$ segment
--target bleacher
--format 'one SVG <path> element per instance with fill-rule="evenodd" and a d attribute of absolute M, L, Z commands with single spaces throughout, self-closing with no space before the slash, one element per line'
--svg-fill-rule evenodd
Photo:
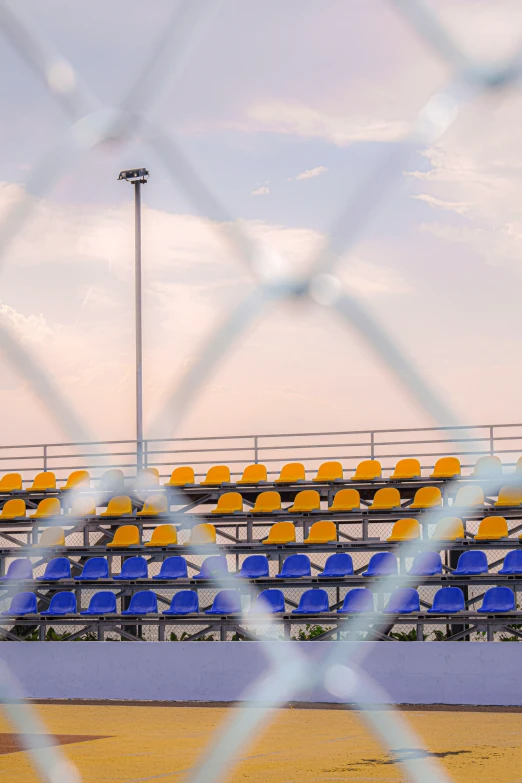
<path fill-rule="evenodd" d="M 158 467 L 146 467 L 130 478 L 114 467 L 93 478 L 87 469 L 74 469 L 62 483 L 47 469 L 24 481 L 20 472 L 6 472 L 0 479 L 0 634 L 9 639 L 47 638 L 51 626 L 71 638 L 169 639 L 228 638 L 346 638 L 394 639 L 408 633 L 418 638 L 522 638 L 516 592 L 522 577 L 522 457 L 505 473 L 499 456 L 479 456 L 472 470 L 464 472 L 457 456 L 439 457 L 427 476 L 417 458 L 403 457 L 385 476 L 379 459 L 363 459 L 351 471 L 331 459 L 311 470 L 302 462 L 288 462 L 273 476 L 262 463 L 248 464 L 236 478 L 227 465 L 214 465 L 199 479 L 191 466 L 177 466 L 162 480 Z M 342 624 L 352 615 L 364 620 L 364 630 L 346 630 Z"/>

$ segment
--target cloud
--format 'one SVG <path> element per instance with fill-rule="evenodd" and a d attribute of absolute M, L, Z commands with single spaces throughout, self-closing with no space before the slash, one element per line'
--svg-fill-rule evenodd
<path fill-rule="evenodd" d="M 310 169 L 304 171 L 294 177 L 289 177 L 288 181 L 296 180 L 297 181 L 309 179 L 317 177 L 329 171 L 329 168 L 324 166 L 317 166 L 317 167 Z"/>
<path fill-rule="evenodd" d="M 251 191 L 251 196 L 267 195 L 270 193 L 270 189 L 267 185 L 263 185 Z"/>

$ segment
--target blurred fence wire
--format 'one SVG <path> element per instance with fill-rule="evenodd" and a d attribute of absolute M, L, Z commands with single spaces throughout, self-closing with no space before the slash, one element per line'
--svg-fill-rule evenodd
<path fill-rule="evenodd" d="M 486 92 L 494 92 L 518 82 L 522 67 L 522 30 L 520 50 L 501 66 L 470 59 L 428 5 L 420 0 L 388 0 L 430 47 L 449 64 L 452 74 L 444 89 L 427 96 L 409 133 L 400 141 L 388 145 L 382 159 L 367 174 L 331 222 L 327 240 L 317 255 L 310 259 L 306 273 L 293 276 L 285 259 L 255 240 L 243 223 L 230 215 L 221 199 L 198 177 L 178 139 L 145 118 L 145 111 L 166 87 L 181 75 L 199 36 L 212 34 L 212 23 L 221 6 L 217 0 L 176 2 L 170 20 L 151 47 L 145 66 L 118 106 L 105 107 L 88 91 L 70 63 L 53 47 L 19 3 L 0 2 L 0 26 L 4 44 L 13 47 L 47 89 L 50 97 L 71 119 L 67 133 L 42 155 L 27 178 L 23 194 L 0 223 L 0 264 L 4 261 L 11 241 L 23 230 L 37 203 L 82 156 L 104 141 L 133 137 L 143 140 L 156 152 L 175 183 L 224 237 L 234 254 L 242 260 L 252 277 L 253 287 L 222 319 L 185 375 L 171 383 L 166 404 L 154 426 L 162 437 L 172 433 L 199 392 L 206 378 L 254 319 L 262 316 L 268 304 L 297 298 L 332 310 L 365 340 L 382 363 L 433 421 L 441 426 L 457 424 L 455 414 L 409 358 L 406 349 L 389 335 L 358 298 L 344 289 L 336 273 L 340 260 L 356 244 L 378 209 L 393 196 L 411 152 L 435 142 L 456 119 L 463 104 Z M 322 681 L 338 698 L 358 704 L 372 730 L 389 749 L 419 748 L 419 754 L 399 758 L 412 781 L 445 781 L 444 771 L 429 758 L 398 713 L 364 710 L 366 704 L 385 700 L 362 670 L 363 651 L 351 662 L 341 641 L 311 674 L 296 645 L 294 651 L 276 642 L 263 642 L 272 669 L 267 677 L 253 685 L 248 698 L 266 705 L 256 711 L 236 711 L 192 777 L 198 783 L 214 780 L 225 774 L 239 748 L 252 739 L 260 724 L 269 718 L 272 709 L 306 688 Z M 7 360 L 22 376 L 71 440 L 88 440 L 90 435 L 42 366 L 20 344 L 5 322 L 0 321 L 0 346 Z M 36 720 L 28 704 L 19 710 L 12 707 L 13 693 L 18 690 L 12 675 L 3 667 L 0 673 L 0 697 L 44 780 L 71 780 L 76 774 L 55 748 L 44 750 L 31 742 Z"/>

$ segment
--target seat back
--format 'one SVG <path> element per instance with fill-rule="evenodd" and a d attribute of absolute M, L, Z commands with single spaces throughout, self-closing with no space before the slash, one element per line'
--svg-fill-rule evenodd
<path fill-rule="evenodd" d="M 522 503 L 522 486 L 508 486 L 510 485 L 502 487 L 499 491 L 498 498 L 494 506 L 520 506 Z"/>
<path fill-rule="evenodd" d="M 416 478 L 420 478 L 421 474 L 421 468 L 419 460 L 414 458 L 405 458 L 398 461 L 390 478 L 394 480 L 404 480 Z"/>
<path fill-rule="evenodd" d="M 10 607 L 9 612 L 14 615 L 35 614 L 38 612 L 37 605 L 37 599 L 35 594 L 31 592 L 21 592 L 13 596 Z"/>
<path fill-rule="evenodd" d="M 146 543 L 146 546 L 162 546 L 177 545 L 177 532 L 175 527 L 170 524 L 164 524 L 154 528 L 150 541 Z"/>
<path fill-rule="evenodd" d="M 326 543 L 337 540 L 337 529 L 335 524 L 333 521 L 325 520 L 321 520 L 316 522 L 311 526 L 308 538 L 303 542 L 308 544 L 319 543 Z"/>
<path fill-rule="evenodd" d="M 130 497 L 125 495 L 117 496 L 110 499 L 106 511 L 99 516 L 110 516 L 117 517 L 132 514 L 132 503 Z"/>
<path fill-rule="evenodd" d="M 254 554 L 246 557 L 241 566 L 239 574 L 241 577 L 248 578 L 260 578 L 269 576 L 269 565 L 267 557 L 263 555 L 258 555 Z"/>
<path fill-rule="evenodd" d="M 79 495 L 73 499 L 71 509 L 68 515 L 77 517 L 90 516 L 96 516 L 96 501 L 94 497 L 90 496 Z"/>
<path fill-rule="evenodd" d="M 187 563 L 184 557 L 180 556 L 170 556 L 161 563 L 160 576 L 164 578 L 187 578 L 188 574 L 187 567 Z"/>
<path fill-rule="evenodd" d="M 137 512 L 137 516 L 154 516 L 166 514 L 168 510 L 166 495 L 160 493 L 147 497 L 141 510 Z"/>
<path fill-rule="evenodd" d="M 135 545 L 139 545 L 140 542 L 139 537 L 139 528 L 135 525 L 124 525 L 117 528 L 112 541 L 107 544 L 107 547 L 112 548 L 120 547 L 124 548 Z"/>
<path fill-rule="evenodd" d="M 8 569 L 6 576 L 6 579 L 21 580 L 32 580 L 33 577 L 31 560 L 27 558 L 18 558 L 10 563 Z"/>
<path fill-rule="evenodd" d="M 145 558 L 141 556 L 135 556 L 127 559 L 122 563 L 121 569 L 120 578 L 129 579 L 129 580 L 146 578 L 148 577 L 147 562 Z"/>
<path fill-rule="evenodd" d="M 391 541 L 403 541 L 412 540 L 420 538 L 420 523 L 415 518 L 407 518 L 403 519 L 400 519 L 395 522 L 393 526 L 391 536 L 386 540 Z"/>
<path fill-rule="evenodd" d="M 323 572 L 318 576 L 329 577 L 342 577 L 354 574 L 353 567 L 353 561 L 351 555 L 348 553 L 339 552 L 341 553 L 334 553 L 327 558 Z"/>
<path fill-rule="evenodd" d="M 74 593 L 69 591 L 59 592 L 52 596 L 49 607 L 48 612 L 52 614 L 75 614 L 77 610 L 76 597 Z"/>
<path fill-rule="evenodd" d="M 464 595 L 461 589 L 457 587 L 443 587 L 438 590 L 434 597 L 432 606 L 429 612 L 448 614 L 465 610 L 465 604 Z"/>
<path fill-rule="evenodd" d="M 499 573 L 512 574 L 522 574 L 522 550 L 514 550 L 506 553 L 503 565 L 499 572 Z"/>
<path fill-rule="evenodd" d="M 226 557 L 225 555 L 214 555 L 206 558 L 203 562 L 198 577 L 204 579 L 218 578 L 221 576 L 228 573 L 228 569 Z"/>
<path fill-rule="evenodd" d="M 420 611 L 420 601 L 418 591 L 411 587 L 406 587 L 402 588 L 398 588 L 391 594 L 389 602 L 384 611 L 388 613 L 394 613 L 403 614 Z"/>
<path fill-rule="evenodd" d="M 119 492 L 124 489 L 124 475 L 122 470 L 118 469 L 109 469 L 103 473 L 100 479 L 99 489 L 103 491 Z"/>
<path fill-rule="evenodd" d="M 377 552 L 371 556 L 368 566 L 367 571 L 363 573 L 363 576 L 376 576 L 396 574 L 397 572 L 397 560 L 395 555 L 390 552 Z"/>
<path fill-rule="evenodd" d="M 234 590 L 221 590 L 215 597 L 211 609 L 212 613 L 226 614 L 237 613 L 241 612 L 241 602 L 239 593 Z"/>
<path fill-rule="evenodd" d="M 437 522 L 434 533 L 431 538 L 435 540 L 450 540 L 463 539 L 465 536 L 464 526 L 462 520 L 457 517 L 444 517 Z"/>
<path fill-rule="evenodd" d="M 185 544 L 190 545 L 198 546 L 216 543 L 216 530 L 213 524 L 209 523 L 203 523 L 195 525 L 191 530 L 190 537 L 190 540 Z"/>
<path fill-rule="evenodd" d="M 289 463 L 283 466 L 279 476 L 276 480 L 276 483 L 293 483 L 306 480 L 305 468 L 303 464 L 298 462 L 293 463 Z"/>
<path fill-rule="evenodd" d="M 85 563 L 81 575 L 83 579 L 93 579 L 91 580 L 108 578 L 109 574 L 108 563 L 106 559 L 102 557 L 90 557 Z"/>
<path fill-rule="evenodd" d="M 54 473 L 55 472 L 45 471 L 36 475 L 33 480 L 33 484 L 27 489 L 30 491 L 44 491 L 54 489 L 56 489 L 56 477 Z"/>
<path fill-rule="evenodd" d="M 9 473 L 4 475 L 0 480 L 0 492 L 9 492 L 13 491 L 22 490 L 23 485 L 22 478 L 21 474 L 17 473 Z"/>
<path fill-rule="evenodd" d="M 475 465 L 472 475 L 482 478 L 496 478 L 502 475 L 503 470 L 502 467 L 502 462 L 498 456 L 488 455 L 479 458 Z"/>
<path fill-rule="evenodd" d="M 486 517 L 480 522 L 478 532 L 475 538 L 478 539 L 499 539 L 508 537 L 508 524 L 505 518 L 500 516 L 492 516 L 490 517 Z"/>
<path fill-rule="evenodd" d="M 227 492 L 219 497 L 216 508 L 212 510 L 212 514 L 231 514 L 243 511 L 243 498 L 239 492 Z"/>
<path fill-rule="evenodd" d="M 487 590 L 484 596 L 482 606 L 478 611 L 492 613 L 513 611 L 516 607 L 514 593 L 510 588 L 503 586 L 498 586 L 496 587 L 492 587 Z"/>
<path fill-rule="evenodd" d="M 331 461 L 320 464 L 316 477 L 312 481 L 319 482 L 325 482 L 325 483 L 339 480 L 343 480 L 343 468 L 341 463 L 337 461 Z"/>
<path fill-rule="evenodd" d="M 259 593 L 252 604 L 251 613 L 266 613 L 270 614 L 275 613 L 285 613 L 285 604 L 284 595 L 282 591 L 278 589 L 266 589 Z"/>
<path fill-rule="evenodd" d="M 354 489 L 341 489 L 335 495 L 332 504 L 329 508 L 329 511 L 348 511 L 360 508 L 360 493 Z"/>
<path fill-rule="evenodd" d="M 269 531 L 268 537 L 264 541 L 265 544 L 282 544 L 295 542 L 296 538 L 295 525 L 291 522 L 277 522 L 272 525 Z"/>
<path fill-rule="evenodd" d="M 303 490 L 305 491 L 298 492 L 293 503 L 288 510 L 291 512 L 308 512 L 320 509 L 320 494 L 315 490 Z"/>
<path fill-rule="evenodd" d="M 267 469 L 265 465 L 257 463 L 245 467 L 241 479 L 236 483 L 241 484 L 256 484 L 267 481 Z"/>
<path fill-rule="evenodd" d="M 66 483 L 62 489 L 70 489 L 82 487 L 88 487 L 90 484 L 90 473 L 86 470 L 77 470 L 70 473 L 67 479 Z"/>
<path fill-rule="evenodd" d="M 429 576 L 443 573 L 442 572 L 442 561 L 439 553 L 427 551 L 417 554 L 414 558 L 409 574 L 421 576 Z"/>
<path fill-rule="evenodd" d="M 460 556 L 454 573 L 479 574 L 488 572 L 488 562 L 485 552 L 476 550 L 464 551 Z"/>
<path fill-rule="evenodd" d="M 311 565 L 309 557 L 304 554 L 290 554 L 285 560 L 280 575 L 286 577 L 286 578 L 307 576 L 311 575 Z"/>
<path fill-rule="evenodd" d="M 354 476 L 351 476 L 352 480 L 357 480 L 362 481 L 369 480 L 373 480 L 381 477 L 382 473 L 382 468 L 381 463 L 377 460 L 364 460 L 358 464 Z"/>
<path fill-rule="evenodd" d="M 56 526 L 43 529 L 38 545 L 41 547 L 61 547 L 65 546 L 65 539 L 64 528 Z"/>
<path fill-rule="evenodd" d="M 484 494 L 482 488 L 478 486 L 474 486 L 465 486 L 460 488 L 457 493 L 454 506 L 459 507 L 473 507 L 482 506 L 484 503 Z"/>
<path fill-rule="evenodd" d="M 165 486 L 183 486 L 195 483 L 195 473 L 193 468 L 188 466 L 180 466 L 173 470 L 169 481 Z"/>
<path fill-rule="evenodd" d="M 430 477 L 433 478 L 452 478 L 461 474 L 461 469 L 460 460 L 456 457 L 442 457 L 437 460 L 433 472 Z"/>
<path fill-rule="evenodd" d="M 137 490 L 150 489 L 159 486 L 159 470 L 154 467 L 147 467 L 138 471 L 135 482 L 135 487 Z"/>
<path fill-rule="evenodd" d="M 515 469 L 515 472 L 518 473 L 522 472 L 522 456 L 518 458 Z"/>
<path fill-rule="evenodd" d="M 314 588 L 305 591 L 300 598 L 297 611 L 303 613 L 308 613 L 312 614 L 325 612 L 329 612 L 329 606 L 328 595 L 325 589 L 318 588 Z"/>
<path fill-rule="evenodd" d="M 174 594 L 171 603 L 169 611 L 181 614 L 191 614 L 199 612 L 199 601 L 197 592 L 190 590 L 183 590 Z"/>
<path fill-rule="evenodd" d="M 44 579 L 71 579 L 71 568 L 70 561 L 65 557 L 57 557 L 49 561 L 46 565 L 44 576 Z"/>
<path fill-rule="evenodd" d="M 410 508 L 432 508 L 442 505 L 442 497 L 441 490 L 437 487 L 422 487 L 417 490 L 414 497 L 414 501 Z"/>
<path fill-rule="evenodd" d="M 374 601 L 372 592 L 366 588 L 354 588 L 348 592 L 345 596 L 342 608 L 340 611 L 344 613 L 351 613 L 374 612 Z"/>
<path fill-rule="evenodd" d="M 116 604 L 116 595 L 110 591 L 99 591 L 92 596 L 89 605 L 88 613 L 99 614 L 104 614 L 115 613 L 117 609 Z"/>
<path fill-rule="evenodd" d="M 127 612 L 130 613 L 139 615 L 153 613 L 158 613 L 157 595 L 152 590 L 143 590 L 133 594 Z"/>
<path fill-rule="evenodd" d="M 281 510 L 281 497 L 278 491 L 266 491 L 259 494 L 255 500 L 255 504 L 252 510 L 253 513 L 270 513 L 274 511 Z"/>
<path fill-rule="evenodd" d="M 209 469 L 204 480 L 200 484 L 207 485 L 221 485 L 225 483 L 230 483 L 231 478 L 230 475 L 230 467 L 223 465 L 217 465 L 219 466 L 214 466 Z"/>
<path fill-rule="evenodd" d="M 379 489 L 375 494 L 370 509 L 391 509 L 396 507 L 400 507 L 401 503 L 400 493 L 398 489 L 386 487 Z"/>
<path fill-rule="evenodd" d="M 30 515 L 34 518 L 48 517 L 59 516 L 61 513 L 61 509 L 60 502 L 58 498 L 45 498 L 39 502 L 37 509 L 34 515 Z"/>
<path fill-rule="evenodd" d="M 24 500 L 20 499 L 9 499 L 4 505 L 0 514 L 0 518 L 7 519 L 24 518 L 26 515 L 26 504 Z"/>

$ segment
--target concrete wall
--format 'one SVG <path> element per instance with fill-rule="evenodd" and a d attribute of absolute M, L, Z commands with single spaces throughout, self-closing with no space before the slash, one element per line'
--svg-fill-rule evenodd
<path fill-rule="evenodd" d="M 46 642 L 17 643 L 3 642 L 0 647 L 0 655 L 19 679 L 27 696 L 36 698 L 77 699 L 120 699 L 186 701 L 226 701 L 241 700 L 245 691 L 267 667 L 263 644 L 254 642 L 191 643 L 87 642 L 58 643 Z M 522 645 L 504 643 L 368 643 L 355 644 L 371 650 L 364 660 L 364 670 L 387 692 L 390 703 L 430 704 L 522 705 L 522 678 L 520 672 Z M 279 642 L 319 661 L 328 653 L 335 642 Z M 322 687 L 315 691 L 296 695 L 294 701 L 339 701 Z M 347 653 L 353 643 L 344 643 Z"/>

